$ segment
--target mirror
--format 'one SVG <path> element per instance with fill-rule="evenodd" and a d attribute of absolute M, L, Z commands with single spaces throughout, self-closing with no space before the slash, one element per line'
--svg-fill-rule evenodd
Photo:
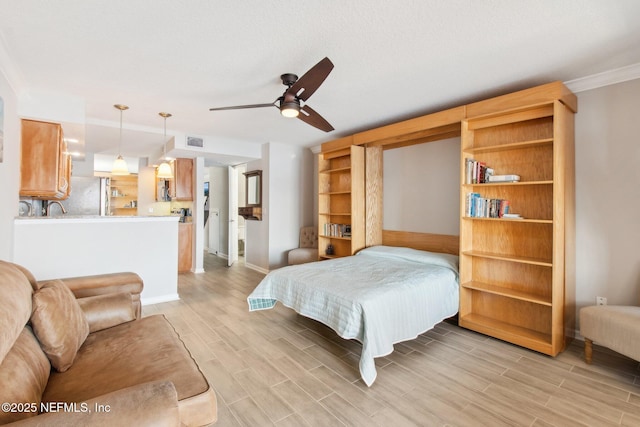
<path fill-rule="evenodd" d="M 244 174 L 246 178 L 246 207 L 261 207 L 261 191 L 262 187 L 261 182 L 262 172 L 260 169 L 255 171 L 245 172 Z"/>

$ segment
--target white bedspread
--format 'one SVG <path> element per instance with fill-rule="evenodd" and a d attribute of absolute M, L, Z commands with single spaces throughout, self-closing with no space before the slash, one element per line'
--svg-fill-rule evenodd
<path fill-rule="evenodd" d="M 360 363 L 360 373 L 365 383 L 370 387 L 377 375 L 373 358 L 387 355 L 393 351 L 393 344 L 415 338 L 441 321 L 456 314 L 458 310 L 459 293 L 458 286 L 458 256 L 395 247 L 375 246 L 363 250 L 354 256 L 285 267 L 270 272 L 247 298 L 250 311 L 273 308 L 278 300 L 302 315 L 319 321 L 335 330 L 341 338 L 356 339 L 363 345 Z"/>

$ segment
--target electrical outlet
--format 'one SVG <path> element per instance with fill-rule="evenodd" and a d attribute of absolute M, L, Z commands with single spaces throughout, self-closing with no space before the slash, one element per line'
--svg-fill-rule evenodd
<path fill-rule="evenodd" d="M 596 299 L 596 305 L 607 305 L 607 298 L 605 297 L 597 296 Z"/>

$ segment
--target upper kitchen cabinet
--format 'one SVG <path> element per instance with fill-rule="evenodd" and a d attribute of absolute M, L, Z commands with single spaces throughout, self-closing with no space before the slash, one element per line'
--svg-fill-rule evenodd
<path fill-rule="evenodd" d="M 173 178 L 160 178 L 156 177 L 156 200 L 165 202 L 170 201 L 193 201 L 193 159 L 183 158 L 177 158 L 171 162 Z"/>
<path fill-rule="evenodd" d="M 173 199 L 179 201 L 193 201 L 193 159 L 182 158 L 178 158 L 173 161 L 174 171 L 174 176 L 175 186 Z"/>
<path fill-rule="evenodd" d="M 65 200 L 69 195 L 70 189 L 71 159 L 64 140 L 62 128 L 60 124 L 23 119 L 21 134 L 21 177 L 20 196 L 46 200 Z"/>

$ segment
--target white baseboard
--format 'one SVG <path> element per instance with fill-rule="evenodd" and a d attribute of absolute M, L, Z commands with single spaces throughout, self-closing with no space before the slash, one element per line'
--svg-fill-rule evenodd
<path fill-rule="evenodd" d="M 269 272 L 269 270 L 249 263 L 244 262 L 246 267 L 264 274 L 268 274 Z"/>
<path fill-rule="evenodd" d="M 161 296 L 149 298 L 141 298 L 141 305 L 143 306 L 156 304 L 173 301 L 176 301 L 180 299 L 178 294 L 174 294 L 164 295 Z"/>

